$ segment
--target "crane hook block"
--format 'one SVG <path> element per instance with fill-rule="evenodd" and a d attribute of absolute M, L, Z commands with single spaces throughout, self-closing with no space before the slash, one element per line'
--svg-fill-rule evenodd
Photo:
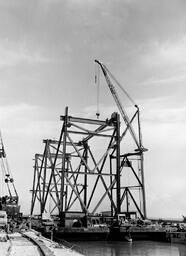
<path fill-rule="evenodd" d="M 98 112 L 96 113 L 97 119 L 99 119 L 100 113 Z"/>

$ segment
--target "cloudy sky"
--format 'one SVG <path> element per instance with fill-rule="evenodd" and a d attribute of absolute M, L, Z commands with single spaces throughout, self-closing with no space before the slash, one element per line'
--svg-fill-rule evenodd
<path fill-rule="evenodd" d="M 34 154 L 43 151 L 42 138 L 58 138 L 61 125 L 58 117 L 64 113 L 65 106 L 69 106 L 69 114 L 95 118 L 96 108 L 96 88 L 94 84 L 94 58 L 100 59 L 106 65 L 138 104 L 141 110 L 142 125 L 144 146 L 149 149 L 145 156 L 145 177 L 147 197 L 147 212 L 149 217 L 174 217 L 179 218 L 182 214 L 186 214 L 186 202 L 184 196 L 186 192 L 186 165 L 185 161 L 186 147 L 186 33 L 186 2 L 182 0 L 68 0 L 15 0 L 0 0 L 0 125 L 8 157 L 9 164 L 14 176 L 23 212 L 29 212 L 29 190 L 32 186 L 33 162 Z M 114 102 L 106 86 L 101 86 L 100 105 L 101 118 L 105 118 L 110 109 L 114 108 Z"/>

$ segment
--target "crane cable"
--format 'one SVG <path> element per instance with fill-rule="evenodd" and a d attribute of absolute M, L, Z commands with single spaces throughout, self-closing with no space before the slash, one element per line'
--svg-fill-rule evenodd
<path fill-rule="evenodd" d="M 135 107 L 137 107 L 137 105 L 130 95 L 129 94 L 117 80 L 112 73 L 108 70 L 106 66 L 104 64 L 104 67 L 107 72 L 110 76 L 115 82 L 124 93 Z"/>
<path fill-rule="evenodd" d="M 96 115 L 99 120 L 100 112 L 100 108 L 99 104 L 100 98 L 100 65 L 97 63 L 95 63 L 95 83 L 97 87 L 97 108 Z M 107 72 L 109 75 L 117 85 L 123 92 L 127 97 L 129 100 L 134 106 L 135 107 L 139 110 L 138 105 L 136 103 L 129 94 L 118 81 L 114 76 L 102 62 L 101 64 Z"/>
<path fill-rule="evenodd" d="M 95 84 L 97 87 L 97 109 L 96 113 L 97 119 L 99 119 L 100 113 L 99 107 L 100 93 L 100 69 L 99 64 L 98 66 L 95 62 Z"/>
<path fill-rule="evenodd" d="M 122 90 L 133 104 L 135 105 L 133 106 L 137 108 L 137 112 L 135 113 L 139 112 L 139 108 L 135 103 L 134 101 L 130 96 L 123 88 L 120 84 L 106 67 L 106 66 L 97 60 L 94 61 L 101 67 L 101 68 L 106 79 L 108 85 L 116 103 L 123 118 L 127 126 L 128 128 L 129 126 L 129 130 L 138 148 L 137 150 L 142 150 L 143 147 L 140 142 L 138 142 L 136 135 L 133 129 L 128 116 L 120 101 L 118 97 L 117 92 L 115 89 L 115 88 L 111 82 L 109 76 L 111 77 Z"/>

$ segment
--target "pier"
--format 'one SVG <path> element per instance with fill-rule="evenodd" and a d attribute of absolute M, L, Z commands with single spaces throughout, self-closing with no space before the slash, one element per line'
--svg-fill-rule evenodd
<path fill-rule="evenodd" d="M 0 240 L 1 238 L 0 247 L 0 255 L 5 256 L 21 256 L 19 255 L 30 256 L 32 255 L 37 256 L 70 256 L 79 256 L 84 255 L 63 245 L 62 245 L 47 239 L 37 232 L 33 230 L 29 230 L 29 231 L 22 232 L 6 233 L 5 232 L 0 234 Z"/>

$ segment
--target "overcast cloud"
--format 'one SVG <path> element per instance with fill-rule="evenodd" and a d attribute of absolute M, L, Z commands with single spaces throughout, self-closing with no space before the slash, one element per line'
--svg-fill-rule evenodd
<path fill-rule="evenodd" d="M 94 84 L 94 59 L 101 60 L 117 78 L 141 108 L 141 113 L 144 144 L 149 150 L 145 157 L 145 169 L 148 215 L 156 217 L 162 216 L 173 217 L 179 217 L 186 212 L 186 204 L 183 195 L 185 191 L 184 180 L 186 179 L 184 158 L 186 150 L 186 105 L 186 74 L 186 2 L 182 0 L 113 0 L 37 0 L 29 1 L 25 0 L 7 1 L 0 0 L 0 126 L 3 134 L 10 165 L 14 174 L 18 191 L 20 195 L 23 211 L 27 213 L 29 208 L 28 201 L 24 199 L 29 197 L 29 190 L 32 186 L 33 164 L 32 159 L 35 153 L 43 151 L 42 138 L 58 138 L 61 124 L 58 117 L 64 113 L 65 106 L 69 106 L 70 114 L 95 118 L 96 106 L 96 88 Z M 110 116 L 110 111 L 115 111 L 113 100 L 107 88 L 103 82 L 100 94 L 100 104 L 101 118 L 106 118 Z M 23 181 L 25 173 L 29 179 Z M 167 204 L 166 208 L 158 207 Z"/>

